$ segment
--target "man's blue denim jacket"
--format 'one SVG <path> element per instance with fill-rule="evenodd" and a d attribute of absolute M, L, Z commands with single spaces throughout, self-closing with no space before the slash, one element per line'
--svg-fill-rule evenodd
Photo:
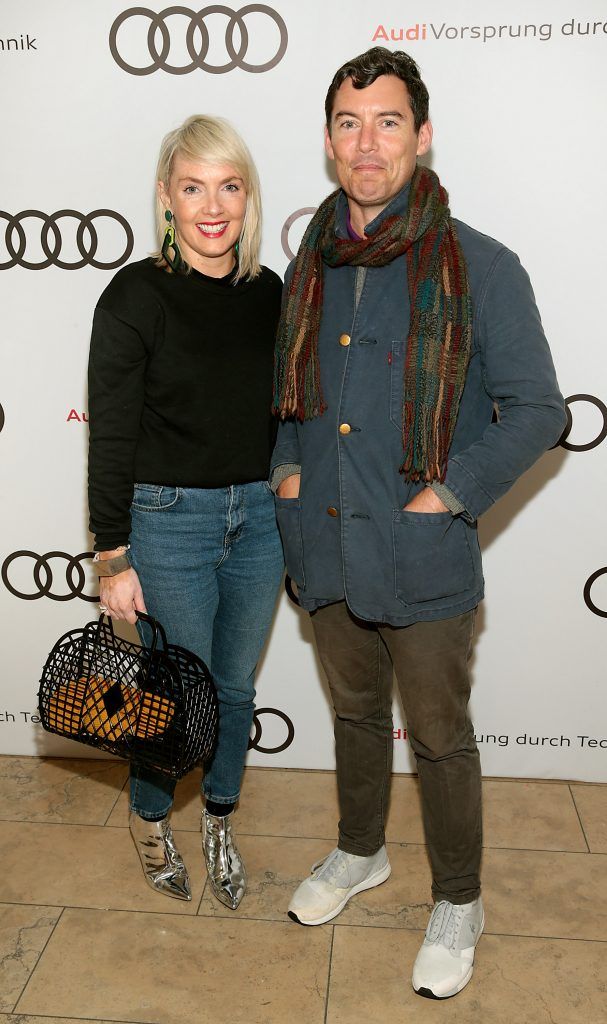
<path fill-rule="evenodd" d="M 458 236 L 466 259 L 474 311 L 472 352 L 444 482 L 462 513 L 415 513 L 402 510 L 423 484 L 408 484 L 399 472 L 403 457 L 402 439 L 403 371 L 410 313 L 404 255 L 381 268 L 324 267 L 324 299 L 319 344 L 322 392 L 328 408 L 321 417 L 302 423 L 290 420 L 280 423 L 271 470 L 288 463 L 302 466 L 299 499 L 275 499 L 289 576 L 296 582 L 302 608 L 310 610 L 345 598 L 352 612 L 362 619 L 404 626 L 418 620 L 444 619 L 472 609 L 482 597 L 484 582 L 475 521 L 558 439 L 566 424 L 564 404 L 528 276 L 514 253 L 493 239 L 455 220 Z M 385 216 L 406 211 L 408 185 L 365 230 L 371 235 Z M 346 199 L 342 193 L 338 207 L 337 232 L 346 238 Z M 339 343 L 343 334 L 350 336 L 349 344 Z M 344 423 L 352 428 L 346 434 L 339 430 Z"/>

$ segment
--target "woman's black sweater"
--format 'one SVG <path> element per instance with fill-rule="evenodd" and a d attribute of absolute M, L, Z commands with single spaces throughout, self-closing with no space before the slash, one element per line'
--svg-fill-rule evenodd
<path fill-rule="evenodd" d="M 234 272 L 223 279 L 209 278 L 193 270 L 188 276 L 165 272 L 148 259 L 121 268 L 103 293 L 95 310 L 89 366 L 89 490 L 90 530 L 96 535 L 95 550 L 108 550 L 129 542 L 131 505 L 134 482 L 213 489 L 267 478 L 276 429 L 271 412 L 274 343 L 281 302 L 281 280 L 266 267 L 255 280 L 233 283 Z"/>

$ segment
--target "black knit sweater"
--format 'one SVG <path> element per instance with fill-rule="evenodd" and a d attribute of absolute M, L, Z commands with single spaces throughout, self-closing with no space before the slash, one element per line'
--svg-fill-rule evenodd
<path fill-rule="evenodd" d="M 213 488 L 267 479 L 276 426 L 271 415 L 274 339 L 280 310 L 281 280 L 266 267 L 255 280 L 233 283 L 233 274 L 217 280 L 193 271 L 188 276 L 166 273 L 148 259 L 121 268 L 103 293 L 95 310 L 89 366 L 89 490 L 90 530 L 96 535 L 95 550 L 108 550 L 129 542 L 130 508 L 134 482 L 190 487 Z"/>

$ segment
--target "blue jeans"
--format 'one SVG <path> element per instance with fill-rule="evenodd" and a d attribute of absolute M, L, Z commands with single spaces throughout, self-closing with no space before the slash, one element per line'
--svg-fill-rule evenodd
<path fill-rule="evenodd" d="M 180 488 L 136 483 L 132 507 L 131 560 L 140 580 L 148 613 L 159 620 L 166 630 L 168 640 L 192 650 L 207 664 L 214 678 L 219 700 L 219 739 L 212 762 L 204 768 L 203 795 L 217 803 L 234 803 L 238 798 L 254 710 L 256 666 L 269 628 L 284 567 L 282 548 L 275 520 L 274 499 L 266 481 L 214 489 Z M 165 775 L 131 767 L 131 808 L 145 818 L 156 818 L 169 813 L 176 782 Z M 150 642 L 149 626 L 144 623 L 138 626 L 143 642 Z"/>

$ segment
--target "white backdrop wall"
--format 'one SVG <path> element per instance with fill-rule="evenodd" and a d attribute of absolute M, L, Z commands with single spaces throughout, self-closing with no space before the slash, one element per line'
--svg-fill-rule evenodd
<path fill-rule="evenodd" d="M 247 139 L 260 172 L 265 200 L 263 262 L 282 274 L 315 205 L 335 186 L 322 149 L 323 103 L 328 82 L 341 62 L 378 42 L 413 54 L 430 89 L 435 138 L 430 160 L 450 192 L 452 213 L 515 249 L 530 273 L 571 415 L 567 435 L 480 523 L 487 583 L 474 662 L 473 716 L 485 774 L 607 781 L 605 662 L 607 631 L 607 556 L 604 521 L 607 436 L 607 362 L 603 316 L 606 212 L 603 196 L 607 170 L 603 101 L 607 92 L 607 10 L 600 0 L 475 0 L 353 1 L 287 0 L 229 8 L 165 8 L 151 0 L 148 15 L 120 0 L 3 0 L 0 21 L 2 180 L 0 243 L 2 370 L 0 381 L 0 477 L 2 492 L 0 619 L 3 638 L 0 686 L 0 753 L 86 755 L 88 749 L 44 734 L 35 719 L 37 683 L 46 654 L 57 636 L 98 614 L 89 563 L 69 559 L 91 550 L 85 498 L 87 426 L 86 367 L 91 317 L 95 302 L 117 267 L 153 248 L 153 176 L 160 138 L 191 113 L 226 115 Z M 307 618 L 284 593 L 259 674 L 253 765 L 333 768 L 331 713 Z M 400 709 L 395 705 L 395 769 L 413 770 Z"/>

